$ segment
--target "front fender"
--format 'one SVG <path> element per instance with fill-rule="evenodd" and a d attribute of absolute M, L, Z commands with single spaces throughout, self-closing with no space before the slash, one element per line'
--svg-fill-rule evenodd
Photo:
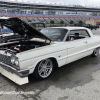
<path fill-rule="evenodd" d="M 58 63 L 57 59 L 56 58 L 51 56 L 47 57 L 48 56 L 43 56 L 41 57 L 32 59 L 24 61 L 20 63 L 22 67 L 23 66 L 29 64 L 28 69 L 29 67 L 30 71 L 29 74 L 33 73 L 37 65 L 40 61 L 45 59 L 52 58 L 56 59 L 57 63 Z M 26 67 L 27 69 L 27 66 Z"/>

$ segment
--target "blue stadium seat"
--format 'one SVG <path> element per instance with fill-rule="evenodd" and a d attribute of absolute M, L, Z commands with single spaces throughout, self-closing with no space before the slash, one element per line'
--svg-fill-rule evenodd
<path fill-rule="evenodd" d="M 39 16 L 37 14 L 33 14 L 33 17 L 38 18 Z"/>
<path fill-rule="evenodd" d="M 18 17 L 22 17 L 22 15 L 17 13 L 15 13 L 15 16 Z"/>
<path fill-rule="evenodd" d="M 44 18 L 44 15 L 40 14 L 37 15 L 41 18 Z"/>
<path fill-rule="evenodd" d="M 49 15 L 45 14 L 43 15 L 47 18 L 51 17 Z"/>
<path fill-rule="evenodd" d="M 24 17 L 28 17 L 28 15 L 26 14 L 21 14 L 23 18 Z"/>
<path fill-rule="evenodd" d="M 15 14 L 14 13 L 10 13 L 8 14 L 12 17 L 15 17 Z"/>
<path fill-rule="evenodd" d="M 0 17 L 3 17 L 4 16 L 1 12 L 0 15 Z"/>
<path fill-rule="evenodd" d="M 4 16 L 7 17 L 12 17 L 7 13 L 3 13 Z"/>

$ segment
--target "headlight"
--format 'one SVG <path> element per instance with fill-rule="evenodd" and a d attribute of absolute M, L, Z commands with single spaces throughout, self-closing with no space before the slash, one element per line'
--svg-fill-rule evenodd
<path fill-rule="evenodd" d="M 12 55 L 11 58 L 11 64 L 18 66 L 19 66 L 19 62 L 17 57 L 14 55 Z"/>
<path fill-rule="evenodd" d="M 17 57 L 15 60 L 15 65 L 18 66 L 19 66 L 19 62 Z"/>
<path fill-rule="evenodd" d="M 14 64 L 15 62 L 15 56 L 12 56 L 11 59 L 11 63 Z"/>

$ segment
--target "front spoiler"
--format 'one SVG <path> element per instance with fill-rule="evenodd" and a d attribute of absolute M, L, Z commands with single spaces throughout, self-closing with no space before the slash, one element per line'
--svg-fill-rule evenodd
<path fill-rule="evenodd" d="M 23 77 L 20 76 L 24 76 L 23 75 L 19 73 L 24 71 L 22 70 L 23 71 L 18 71 L 14 68 L 11 68 L 10 70 L 10 66 L 7 65 L 7 66 L 3 66 L 5 65 L 7 64 L 5 64 L 1 62 L 0 63 L 0 73 L 5 76 L 19 85 L 22 85 L 28 83 L 28 75 L 27 75 Z"/>

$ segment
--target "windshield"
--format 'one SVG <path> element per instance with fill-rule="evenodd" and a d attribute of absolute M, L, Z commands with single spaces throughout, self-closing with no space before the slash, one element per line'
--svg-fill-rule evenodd
<path fill-rule="evenodd" d="M 68 31 L 67 29 L 59 28 L 44 28 L 46 29 L 42 29 L 41 32 L 53 41 L 62 41 L 63 40 L 65 36 Z"/>

